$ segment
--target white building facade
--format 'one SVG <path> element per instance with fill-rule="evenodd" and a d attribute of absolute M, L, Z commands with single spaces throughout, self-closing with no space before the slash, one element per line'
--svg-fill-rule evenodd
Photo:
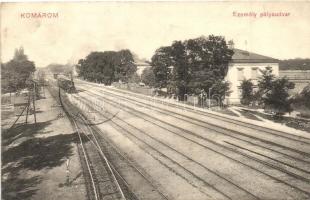
<path fill-rule="evenodd" d="M 238 49 L 234 49 L 234 54 L 232 60 L 229 64 L 228 68 L 228 72 L 225 79 L 230 82 L 230 89 L 232 92 L 230 96 L 226 97 L 226 104 L 240 104 L 241 94 L 241 85 L 242 81 L 246 79 L 246 80 L 251 79 L 251 80 L 257 89 L 257 84 L 258 80 L 261 75 L 261 70 L 265 70 L 266 68 L 270 68 L 275 76 L 279 76 L 279 60 L 269 57 Z"/>

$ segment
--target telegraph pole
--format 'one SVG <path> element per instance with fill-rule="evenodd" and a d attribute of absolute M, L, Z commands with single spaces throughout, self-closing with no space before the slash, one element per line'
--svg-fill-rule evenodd
<path fill-rule="evenodd" d="M 29 89 L 28 94 L 28 102 L 26 114 L 26 118 L 25 122 L 27 125 L 28 120 L 28 116 L 30 105 L 30 94 L 31 96 L 30 91 Z"/>
<path fill-rule="evenodd" d="M 34 115 L 35 125 L 36 123 L 36 110 L 35 106 L 36 94 L 36 84 L 37 83 L 33 82 L 34 86 L 33 91 L 33 101 Z"/>
<path fill-rule="evenodd" d="M 43 78 L 42 88 L 43 92 L 44 98 L 46 97 L 45 94 L 45 79 Z"/>

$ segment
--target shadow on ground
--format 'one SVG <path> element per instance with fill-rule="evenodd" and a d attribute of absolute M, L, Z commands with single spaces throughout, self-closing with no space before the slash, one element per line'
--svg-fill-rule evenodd
<path fill-rule="evenodd" d="M 77 137 L 75 133 L 67 134 L 63 134 L 47 137 L 38 138 L 34 137 L 37 133 L 44 134 L 42 130 L 51 123 L 49 120 L 48 122 L 38 123 L 37 125 L 31 124 L 27 124 L 21 125 L 10 130 L 3 135 L 2 136 L 2 193 L 3 199 L 9 200 L 12 199 L 29 199 L 38 191 L 36 186 L 40 184 L 42 180 L 42 176 L 35 176 L 23 179 L 19 176 L 28 170 L 36 171 L 46 169 L 56 167 L 62 165 L 66 160 L 69 157 L 73 154 L 73 146 L 72 144 L 76 142 Z"/>
<path fill-rule="evenodd" d="M 41 134 L 48 133 L 50 132 L 42 132 L 43 129 L 51 124 L 52 120 L 48 121 L 35 124 L 16 124 L 15 126 L 8 130 L 3 130 L 2 135 L 2 146 L 6 146 L 12 143 L 13 141 L 18 139 L 22 137 L 30 137 L 39 133 Z"/>
<path fill-rule="evenodd" d="M 36 185 L 40 184 L 41 180 L 40 176 L 35 176 L 31 178 L 25 179 L 21 179 L 15 176 L 12 177 L 11 177 L 6 181 L 2 181 L 2 199 L 9 200 L 17 200 L 26 199 L 24 200 L 30 199 L 37 192 Z"/>

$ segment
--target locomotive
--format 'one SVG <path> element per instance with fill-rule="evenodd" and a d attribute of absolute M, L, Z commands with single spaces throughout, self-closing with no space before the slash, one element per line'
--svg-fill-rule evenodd
<path fill-rule="evenodd" d="M 60 76 L 62 77 L 58 77 L 58 86 L 64 90 L 65 92 L 70 93 L 75 93 L 76 91 L 76 89 L 73 81 L 64 76 Z"/>

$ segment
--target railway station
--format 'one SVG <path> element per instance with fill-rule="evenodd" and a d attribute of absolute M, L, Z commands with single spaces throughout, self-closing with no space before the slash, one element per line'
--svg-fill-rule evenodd
<path fill-rule="evenodd" d="M 123 2 L 109 2 L 1 3 L 1 41 L 1 199 L 6 200 L 203 200 L 310 200 L 310 31 L 310 3 L 301 2 Z"/>

